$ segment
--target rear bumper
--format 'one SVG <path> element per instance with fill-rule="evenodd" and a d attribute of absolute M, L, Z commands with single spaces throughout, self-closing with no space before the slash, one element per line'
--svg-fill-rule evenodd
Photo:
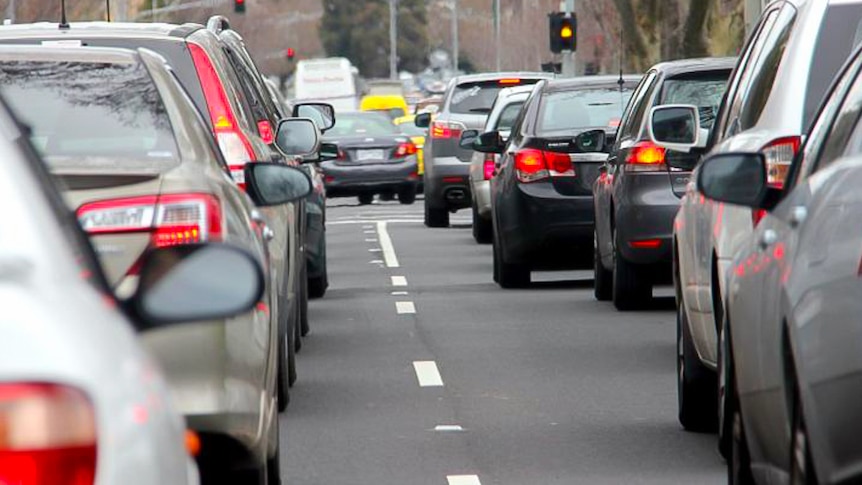
<path fill-rule="evenodd" d="M 530 184 L 520 184 L 506 196 L 497 199 L 495 209 L 499 224 L 504 254 L 507 261 L 555 268 L 572 267 L 592 257 L 594 218 L 593 196 L 562 196 L 548 183 Z"/>
<path fill-rule="evenodd" d="M 635 264 L 652 265 L 656 264 L 670 268 L 672 261 L 673 222 L 679 209 L 680 199 L 673 193 L 666 173 L 658 174 L 637 174 L 625 176 L 622 184 L 616 189 L 614 226 L 620 239 L 619 252 L 628 261 Z M 657 244 L 656 248 L 649 244 Z"/>
<path fill-rule="evenodd" d="M 417 172 L 418 168 L 415 156 L 411 156 L 400 162 L 370 165 L 340 166 L 330 162 L 324 166 L 326 194 L 332 197 L 357 195 L 363 193 L 396 190 L 406 187 L 416 186 L 421 180 Z"/>
<path fill-rule="evenodd" d="M 473 191 L 472 196 L 475 201 L 478 213 L 482 218 L 490 220 L 491 216 L 491 206 L 490 181 L 484 180 L 473 182 L 472 187 Z"/>
<path fill-rule="evenodd" d="M 453 156 L 426 160 L 426 169 L 424 177 L 424 189 L 426 204 L 434 208 L 452 210 L 452 211 L 470 207 L 472 200 L 472 191 L 469 179 L 470 171 L 470 164 Z"/>

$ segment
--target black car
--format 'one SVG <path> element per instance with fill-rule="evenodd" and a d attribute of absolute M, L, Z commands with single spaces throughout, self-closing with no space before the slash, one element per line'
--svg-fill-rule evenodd
<path fill-rule="evenodd" d="M 508 141 L 504 147 L 498 132 L 483 133 L 474 145 L 481 151 L 498 143 L 495 151 L 501 153 L 497 171 L 491 182 L 492 215 L 495 281 L 505 288 L 522 286 L 529 283 L 531 269 L 563 269 L 591 259 L 593 236 L 593 209 L 592 186 L 606 157 L 604 140 L 610 140 L 621 118 L 623 109 L 640 76 L 626 76 L 621 79 L 617 77 L 593 77 L 539 82 L 528 98 L 513 126 Z M 468 138 L 476 132 L 468 132 L 464 140 L 466 146 L 470 146 Z"/>
<path fill-rule="evenodd" d="M 691 171 L 699 159 L 699 154 L 667 151 L 652 141 L 648 122 L 652 108 L 662 105 L 684 104 L 697 106 L 704 133 L 698 133 L 699 146 L 704 146 L 726 88 L 728 78 L 735 64 L 735 58 L 707 58 L 675 61 L 657 64 L 648 71 L 637 88 L 623 116 L 614 146 L 594 185 L 595 215 L 595 297 L 600 300 L 612 300 L 618 310 L 630 310 L 643 306 L 652 296 L 652 287 L 658 283 L 670 283 L 672 279 L 672 253 L 673 221 L 689 181 Z"/>
<path fill-rule="evenodd" d="M 417 147 L 385 114 L 370 112 L 339 113 L 336 126 L 327 132 L 324 141 L 338 145 L 338 159 L 321 163 L 328 197 L 358 197 L 360 204 L 370 204 L 376 194 L 387 195 L 396 194 L 402 204 L 414 204 L 420 178 L 418 174 Z"/>

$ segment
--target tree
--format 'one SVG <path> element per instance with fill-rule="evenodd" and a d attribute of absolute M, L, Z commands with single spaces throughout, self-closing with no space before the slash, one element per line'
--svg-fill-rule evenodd
<path fill-rule="evenodd" d="M 389 4 L 387 0 L 368 0 L 361 2 L 353 0 L 323 0 L 325 14 L 321 22 L 320 33 L 321 41 L 328 55 L 347 57 L 367 77 L 387 77 L 389 72 Z M 398 70 L 420 71 L 424 66 L 427 52 L 427 14 L 424 0 L 398 0 Z"/>

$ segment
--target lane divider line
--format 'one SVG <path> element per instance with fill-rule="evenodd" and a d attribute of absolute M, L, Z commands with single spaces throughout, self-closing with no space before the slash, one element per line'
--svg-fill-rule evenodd
<path fill-rule="evenodd" d="M 407 280 L 405 276 L 391 276 L 392 287 L 393 286 L 400 287 L 404 287 L 408 286 Z"/>
<path fill-rule="evenodd" d="M 440 374 L 436 362 L 432 361 L 414 361 L 413 364 L 417 379 L 420 387 L 440 387 L 444 386 L 441 375 Z"/>
<path fill-rule="evenodd" d="M 379 248 L 371 248 L 367 251 L 374 253 L 380 252 L 383 250 Z"/>
<path fill-rule="evenodd" d="M 416 310 L 414 302 L 410 301 L 397 301 L 396 304 L 396 310 L 398 314 L 415 314 Z"/>
<path fill-rule="evenodd" d="M 366 237 L 365 242 L 378 242 L 378 239 L 376 238 L 367 238 Z"/>
<path fill-rule="evenodd" d="M 387 267 L 394 268 L 400 267 L 391 238 L 387 230 L 387 221 L 381 221 L 377 223 L 378 237 Z"/>
<path fill-rule="evenodd" d="M 391 292 L 392 297 L 393 296 L 404 296 L 409 295 L 409 292 L 405 291 L 395 291 Z"/>
<path fill-rule="evenodd" d="M 477 475 L 448 475 L 447 478 L 448 485 L 482 485 Z"/>
<path fill-rule="evenodd" d="M 465 430 L 459 425 L 439 425 L 435 426 L 434 431 L 443 432 L 460 432 Z"/>
<path fill-rule="evenodd" d="M 373 260 L 368 263 L 370 264 L 378 264 L 383 265 L 384 263 L 384 261 L 382 260 Z"/>

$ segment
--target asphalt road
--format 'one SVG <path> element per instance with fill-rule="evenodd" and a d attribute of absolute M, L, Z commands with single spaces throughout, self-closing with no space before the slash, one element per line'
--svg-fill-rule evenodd
<path fill-rule="evenodd" d="M 591 272 L 535 273 L 531 289 L 503 290 L 493 283 L 491 247 L 476 245 L 471 236 L 468 210 L 452 216 L 452 229 L 427 229 L 422 223 L 422 200 L 409 207 L 390 202 L 358 207 L 353 199 L 335 199 L 329 208 L 327 234 L 331 288 L 324 299 L 310 302 L 311 331 L 297 360 L 299 376 L 288 412 L 281 417 L 282 465 L 286 483 L 304 485 L 400 485 L 715 484 L 724 482 L 724 464 L 717 452 L 715 436 L 687 433 L 677 424 L 673 298 L 666 288 L 651 311 L 622 314 L 592 298 Z"/>

